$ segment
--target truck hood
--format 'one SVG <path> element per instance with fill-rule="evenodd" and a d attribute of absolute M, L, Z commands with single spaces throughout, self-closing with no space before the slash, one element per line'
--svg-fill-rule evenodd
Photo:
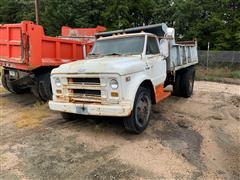
<path fill-rule="evenodd" d="M 52 74 L 61 74 L 84 73 L 107 73 L 123 75 L 137 72 L 145 70 L 144 69 L 144 63 L 141 59 L 141 55 L 132 55 L 130 56 L 107 56 L 94 59 L 79 60 L 77 61 L 65 64 L 62 65 L 52 71 Z"/>

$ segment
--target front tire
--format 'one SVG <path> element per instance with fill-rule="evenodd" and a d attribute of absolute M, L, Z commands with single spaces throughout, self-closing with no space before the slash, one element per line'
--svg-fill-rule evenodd
<path fill-rule="evenodd" d="M 145 130 L 149 123 L 149 117 L 150 115 L 152 102 L 151 101 L 151 95 L 149 90 L 143 87 L 139 87 L 138 92 L 137 90 L 136 96 L 134 102 L 134 106 L 132 111 L 131 116 L 128 117 L 124 119 L 124 125 L 127 131 L 132 133 L 139 134 L 143 132 Z"/>

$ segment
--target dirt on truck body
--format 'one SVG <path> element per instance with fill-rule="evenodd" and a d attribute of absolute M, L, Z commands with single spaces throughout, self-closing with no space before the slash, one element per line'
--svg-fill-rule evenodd
<path fill-rule="evenodd" d="M 33 96 L 29 94 L 19 96 L 5 92 L 1 92 L 0 103 L 1 108 L 0 125 L 1 134 L 0 143 L 0 156 L 1 170 L 0 179 L 199 179 L 240 179 L 240 145 L 239 141 L 240 123 L 239 111 L 240 99 L 240 86 L 198 81 L 195 85 L 194 95 L 190 98 L 171 97 L 154 106 L 151 113 L 151 121 L 148 129 L 140 135 L 130 135 L 124 130 L 122 121 L 117 118 L 91 117 L 68 122 L 62 119 L 58 113 L 49 110 L 47 104 L 39 104 Z"/>

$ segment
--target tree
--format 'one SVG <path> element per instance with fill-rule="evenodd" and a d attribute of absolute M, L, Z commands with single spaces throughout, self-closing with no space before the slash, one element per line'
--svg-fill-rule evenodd
<path fill-rule="evenodd" d="M 173 17 L 174 21 L 174 25 L 177 31 L 177 36 L 182 39 L 188 39 L 192 37 L 197 37 L 199 44 L 200 49 L 206 49 L 209 41 L 212 49 L 221 50 L 240 50 L 240 44 L 236 42 L 239 41 L 239 22 L 240 16 L 239 7 L 239 2 L 232 0 L 219 0 L 215 1 L 211 0 L 207 0 L 202 1 L 196 0 L 187 0 L 183 1 L 179 0 L 174 2 L 175 10 Z"/>
<path fill-rule="evenodd" d="M 198 40 L 199 49 L 206 49 L 209 41 L 211 44 L 211 49 L 220 50 L 240 50 L 240 0 L 120 0 L 96 0 L 92 1 L 86 0 L 40 0 L 40 23 L 45 29 L 47 35 L 59 35 L 61 26 L 65 25 L 73 27 L 94 27 L 97 25 L 104 25 L 110 30 L 114 30 L 118 29 L 165 22 L 168 26 L 176 28 L 176 38 L 183 40 L 188 40 L 196 37 Z M 34 12 L 34 0 L 0 0 L 0 23 L 16 23 L 25 20 L 35 21 Z"/>

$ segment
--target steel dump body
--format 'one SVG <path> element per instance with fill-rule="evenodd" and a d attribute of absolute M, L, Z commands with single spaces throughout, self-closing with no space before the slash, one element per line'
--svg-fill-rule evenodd
<path fill-rule="evenodd" d="M 43 27 L 39 25 L 37 25 L 30 21 L 22 21 L 21 23 L 15 24 L 6 24 L 0 25 L 0 66 L 4 66 L 1 77 L 4 88 L 10 92 L 19 94 L 31 91 L 35 96 L 43 101 L 46 101 L 52 98 L 52 93 L 50 81 L 50 74 L 52 70 L 62 64 L 78 60 L 84 59 L 91 49 L 96 39 L 94 35 L 97 32 L 106 31 L 105 27 L 98 26 L 95 28 L 72 28 L 64 26 L 62 28 L 62 34 L 58 37 L 50 37 L 45 35 Z"/>
<path fill-rule="evenodd" d="M 88 32 L 88 28 L 78 28 L 74 29 L 67 27 L 62 27 L 62 37 L 53 37 L 45 36 L 44 31 L 42 26 L 34 24 L 33 22 L 28 21 L 24 21 L 18 24 L 6 24 L 0 25 L 0 65 L 6 67 L 22 70 L 30 71 L 36 69 L 40 67 L 48 67 L 50 66 L 55 67 L 65 63 L 71 62 L 77 60 L 83 59 L 90 50 L 95 40 L 94 35 L 97 32 L 104 31 L 105 27 L 90 28 Z M 72 34 L 73 31 L 76 34 Z"/>
<path fill-rule="evenodd" d="M 168 66 L 168 70 L 178 70 L 198 63 L 197 46 L 197 44 L 193 41 L 188 44 L 179 42 L 180 43 L 175 43 L 170 46 L 170 52 Z"/>

